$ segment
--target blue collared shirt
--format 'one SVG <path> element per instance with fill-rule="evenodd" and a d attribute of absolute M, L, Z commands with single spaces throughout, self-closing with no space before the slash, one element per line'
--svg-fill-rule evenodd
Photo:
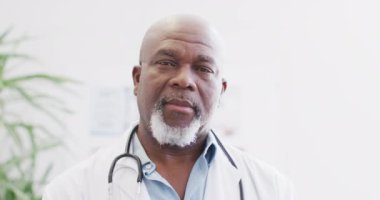
<path fill-rule="evenodd" d="M 171 186 L 169 182 L 162 177 L 156 170 L 156 165 L 150 160 L 140 142 L 137 136 L 135 134 L 133 141 L 133 153 L 141 159 L 144 178 L 143 180 L 147 188 L 150 198 L 156 200 L 179 200 L 180 198 L 175 189 Z M 203 199 L 205 188 L 206 186 L 207 176 L 210 164 L 214 158 L 217 144 L 215 138 L 212 134 L 208 134 L 206 143 L 206 147 L 195 163 L 190 174 L 186 188 L 184 200 L 196 200 Z"/>

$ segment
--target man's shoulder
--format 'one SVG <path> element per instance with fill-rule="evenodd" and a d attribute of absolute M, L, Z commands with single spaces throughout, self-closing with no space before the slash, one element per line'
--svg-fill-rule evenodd
<path fill-rule="evenodd" d="M 282 197 L 278 199 L 293 199 L 293 186 L 290 180 L 276 169 L 275 167 L 260 159 L 255 157 L 248 153 L 242 150 L 230 145 L 225 146 L 232 155 L 235 160 L 241 174 L 242 179 L 245 184 L 254 186 L 257 190 L 261 190 L 260 193 L 264 196 L 269 195 L 273 195 L 270 193 L 276 193 L 277 197 Z"/>
<path fill-rule="evenodd" d="M 109 147 L 99 150 L 88 158 L 78 163 L 66 170 L 62 173 L 54 178 L 45 188 L 44 195 L 44 200 L 57 199 L 77 199 L 78 195 L 82 195 L 86 194 L 86 190 L 93 185 L 104 185 L 106 188 L 107 180 L 108 170 L 112 161 L 113 149 Z"/>
<path fill-rule="evenodd" d="M 227 149 L 232 153 L 234 158 L 238 160 L 240 166 L 250 171 L 255 171 L 264 172 L 264 174 L 279 174 L 279 171 L 272 165 L 262 160 L 243 150 L 231 145 L 226 145 Z"/>

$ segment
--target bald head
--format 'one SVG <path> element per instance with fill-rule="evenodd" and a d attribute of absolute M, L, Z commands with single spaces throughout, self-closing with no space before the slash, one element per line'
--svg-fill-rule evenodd
<path fill-rule="evenodd" d="M 158 43 L 168 39 L 175 40 L 182 40 L 186 42 L 193 43 L 197 43 L 206 46 L 216 54 L 219 64 L 221 64 L 222 57 L 222 41 L 220 36 L 214 28 L 204 19 L 198 16 L 190 15 L 176 15 L 174 16 L 170 16 L 160 20 L 153 24 L 147 31 L 143 39 L 140 51 L 140 65 L 148 60 L 149 55 L 151 55 Z"/>

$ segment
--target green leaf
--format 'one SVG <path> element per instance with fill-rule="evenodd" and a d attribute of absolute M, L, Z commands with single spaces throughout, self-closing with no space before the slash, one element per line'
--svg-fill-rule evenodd
<path fill-rule="evenodd" d="M 29 125 L 30 125 L 34 127 L 34 130 L 40 132 L 38 133 L 43 133 L 44 135 L 49 137 L 50 138 L 55 139 L 56 137 L 55 135 L 51 133 L 48 129 L 43 126 L 38 124 L 26 123 L 25 122 L 22 124 Z"/>
<path fill-rule="evenodd" d="M 15 166 L 19 165 L 24 162 L 28 161 L 32 156 L 33 154 L 37 154 L 39 152 L 46 151 L 61 145 L 62 143 L 59 141 L 51 141 L 51 142 L 44 144 L 40 144 L 37 149 L 34 149 L 32 153 L 32 150 L 31 150 L 26 151 L 25 150 L 23 154 L 15 155 L 14 153 L 9 159 L 1 163 L 0 164 L 0 165 L 4 171 L 5 170 L 14 169 Z"/>
<path fill-rule="evenodd" d="M 0 44 L 2 44 L 5 39 L 10 32 L 11 32 L 12 28 L 9 28 L 3 32 L 0 36 Z"/>
<path fill-rule="evenodd" d="M 46 109 L 53 109 L 60 112 L 68 114 L 72 114 L 75 112 L 74 111 L 68 108 L 63 100 L 51 95 L 38 93 L 35 94 L 31 94 L 31 92 L 29 92 L 29 96 L 37 102 L 38 102 L 41 104 L 43 104 Z M 7 101 L 12 103 L 16 103 L 20 101 L 24 101 L 24 99 L 23 97 L 15 98 L 13 97 L 11 102 L 9 98 L 8 97 Z M 30 89 L 27 90 L 30 91 Z"/>
<path fill-rule="evenodd" d="M 61 99 L 51 95 L 47 94 L 34 94 L 32 95 L 31 95 L 33 99 L 39 99 L 46 100 L 50 102 L 53 102 L 60 105 L 65 105 L 65 102 Z"/>
<path fill-rule="evenodd" d="M 3 86 L 1 85 L 3 85 L 4 77 L 5 70 L 7 62 L 10 59 L 26 59 L 30 60 L 34 58 L 24 54 L 8 53 L 0 53 L 0 90 Z"/>
<path fill-rule="evenodd" d="M 0 45 L 4 46 L 7 45 L 16 45 L 20 44 L 20 43 L 25 41 L 30 40 L 30 37 L 22 36 L 24 37 L 19 37 L 16 39 L 10 39 L 6 40 L 7 36 L 9 35 L 12 30 L 11 26 L 10 28 L 9 28 L 3 32 L 0 36 Z"/>
<path fill-rule="evenodd" d="M 29 140 L 31 144 L 31 150 L 30 165 L 28 171 L 31 173 L 28 173 L 28 179 L 33 179 L 33 175 L 35 170 L 36 160 L 38 151 L 38 147 L 36 143 L 36 137 L 34 131 L 34 127 L 32 126 L 28 126 L 27 129 L 29 137 Z"/>
<path fill-rule="evenodd" d="M 4 164 L 0 164 L 0 182 L 3 181 L 7 181 L 8 179 L 8 171 L 5 169 Z"/>
<path fill-rule="evenodd" d="M 24 171 L 21 167 L 23 162 L 24 161 L 26 160 L 17 159 L 13 166 L 14 167 L 10 170 L 16 170 L 18 173 L 18 177 L 22 179 L 25 179 L 26 176 L 27 178 L 26 173 L 27 173 L 25 169 Z M 16 157 L 16 155 L 13 151 L 12 153 L 12 157 Z"/>
<path fill-rule="evenodd" d="M 49 175 L 51 172 L 53 168 L 53 163 L 50 163 L 45 170 L 39 181 L 40 184 L 45 184 Z"/>
<path fill-rule="evenodd" d="M 3 125 L 6 130 L 7 130 L 9 134 L 13 139 L 19 147 L 23 147 L 22 141 L 20 135 L 21 134 L 17 131 L 17 127 L 15 126 L 11 123 L 9 123 L 3 120 L 0 120 L 0 125 Z"/>
<path fill-rule="evenodd" d="M 3 76 L 5 68 L 5 66 L 9 57 L 1 55 L 0 56 L 0 80 L 2 83 Z M 1 85 L 0 87 L 1 89 Z"/>
<path fill-rule="evenodd" d="M 63 128 L 64 128 L 64 124 L 51 112 L 37 102 L 33 98 L 33 97 L 28 94 L 28 92 L 22 88 L 20 87 L 15 87 L 16 91 L 18 91 L 21 96 L 32 106 L 39 111 L 40 111 L 48 116 L 59 125 Z"/>
<path fill-rule="evenodd" d="M 32 74 L 30 75 L 25 75 L 19 76 L 5 80 L 4 79 L 4 84 L 7 85 L 14 85 L 19 82 L 21 82 L 33 80 L 42 80 L 50 82 L 55 84 L 72 83 L 78 83 L 80 82 L 64 77 L 60 76 L 56 76 L 45 74 Z"/>
<path fill-rule="evenodd" d="M 45 93 L 40 91 L 36 91 L 32 89 L 28 88 L 27 91 L 28 89 L 29 96 L 37 101 L 42 101 L 45 103 L 54 104 L 52 105 L 63 106 L 63 108 L 66 104 L 66 102 L 60 98 L 57 97 L 52 95 L 46 94 Z M 22 96 L 16 95 L 13 93 L 12 94 L 8 94 L 7 96 L 3 98 L 3 101 L 7 102 L 7 106 L 8 105 L 15 103 L 23 103 L 25 100 Z M 9 88 L 8 89 L 12 90 L 16 89 L 12 86 Z"/>
<path fill-rule="evenodd" d="M 4 187 L 8 190 L 14 193 L 15 196 L 17 200 L 30 200 L 29 196 L 27 194 L 14 184 L 10 182 L 3 182 L 0 184 L 4 186 L 2 187 Z"/>
<path fill-rule="evenodd" d="M 65 92 L 75 93 L 66 88 L 67 85 L 73 83 L 79 84 L 80 82 L 61 76 L 52 75 L 45 73 L 35 73 L 12 76 L 8 75 L 10 64 L 15 60 L 25 60 L 29 61 L 34 58 L 24 54 L 17 53 L 16 49 L 19 44 L 27 39 L 26 37 L 10 38 L 11 29 L 7 29 L 6 31 L 0 32 L 0 116 L 0 141 L 5 134 L 5 138 L 12 140 L 12 144 L 9 149 L 5 149 L 5 160 L 0 160 L 0 200 L 34 200 L 40 200 L 41 196 L 36 193 L 35 187 L 46 182 L 53 165 L 51 164 L 45 169 L 43 175 L 40 180 L 36 177 L 34 172 L 38 156 L 43 151 L 49 150 L 58 146 L 62 146 L 62 142 L 46 128 L 45 124 L 27 122 L 23 121 L 25 112 L 18 113 L 13 110 L 8 108 L 24 103 L 36 111 L 40 112 L 54 121 L 63 128 L 64 126 L 63 122 L 58 118 L 60 113 L 72 113 L 72 111 L 66 107 L 65 103 L 62 99 L 49 95 L 49 92 L 31 83 L 36 81 L 36 85 L 41 82 L 49 84 L 56 89 L 61 89 Z M 6 91 L 6 96 L 2 95 Z"/>
<path fill-rule="evenodd" d="M 40 132 L 38 133 L 43 133 L 44 135 L 50 137 L 48 138 L 55 139 L 56 137 L 56 136 L 48 130 L 48 129 L 41 125 L 37 124 L 33 124 L 35 130 L 38 131 Z"/>
<path fill-rule="evenodd" d="M 12 53 L 0 52 L 0 57 L 6 58 L 7 59 L 16 58 L 29 59 L 33 59 L 33 57 L 31 57 L 25 54 Z"/>
<path fill-rule="evenodd" d="M 11 191 L 9 188 L 6 188 L 5 191 L 5 195 L 4 195 L 6 200 L 14 200 L 18 199 L 16 197 L 15 191 L 14 193 L 12 189 Z"/>

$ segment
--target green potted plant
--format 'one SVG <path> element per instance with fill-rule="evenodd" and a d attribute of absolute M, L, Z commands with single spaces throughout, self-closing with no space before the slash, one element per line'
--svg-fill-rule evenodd
<path fill-rule="evenodd" d="M 76 82 L 67 78 L 46 73 L 21 73 L 20 66 L 16 66 L 19 61 L 28 62 L 34 60 L 26 55 L 17 53 L 16 48 L 26 40 L 18 39 L 13 40 L 9 39 L 10 29 L 0 35 L 0 147 L 0 200 L 12 200 L 16 199 L 25 200 L 32 200 L 41 199 L 41 194 L 38 192 L 45 182 L 53 165 L 46 166 L 42 174 L 36 175 L 36 166 L 38 163 L 38 159 L 42 152 L 49 150 L 61 144 L 56 134 L 50 132 L 52 122 L 64 128 L 64 124 L 60 119 L 61 114 L 71 112 L 67 107 L 64 101 L 56 96 L 51 94 L 52 90 L 64 89 L 66 85 Z M 37 114 L 44 116 L 42 122 L 33 118 Z M 47 85 L 49 89 L 43 88 Z"/>

